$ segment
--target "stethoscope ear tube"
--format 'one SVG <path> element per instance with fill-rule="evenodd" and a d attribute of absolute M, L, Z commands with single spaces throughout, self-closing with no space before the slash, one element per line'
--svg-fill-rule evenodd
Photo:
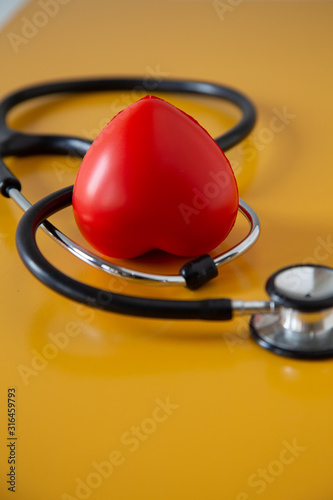
<path fill-rule="evenodd" d="M 36 242 L 36 232 L 39 226 L 49 217 L 61 208 L 71 204 L 72 196 L 72 187 L 70 186 L 49 195 L 35 204 L 24 213 L 18 225 L 16 233 L 16 242 L 19 253 L 25 265 L 37 279 L 55 291 L 71 299 L 95 308 L 121 314 L 153 318 L 207 320 L 213 321 L 230 320 L 232 316 L 232 301 L 228 299 L 182 300 L 163 300 L 123 295 L 88 285 L 74 279 L 63 273 L 52 265 L 41 253 Z"/>
<path fill-rule="evenodd" d="M 229 130 L 215 139 L 220 148 L 225 151 L 236 145 L 248 135 L 253 128 L 256 120 L 256 110 L 251 101 L 243 94 L 232 88 L 209 82 L 199 81 L 165 79 L 159 80 L 151 78 L 134 77 L 132 78 L 99 78 L 56 81 L 27 87 L 7 95 L 0 103 L 0 129 L 2 138 L 0 144 L 0 156 L 26 156 L 36 154 L 68 154 L 68 150 L 74 151 L 77 156 L 83 156 L 89 146 L 89 142 L 79 138 L 64 136 L 28 134 L 10 129 L 7 125 L 6 120 L 8 112 L 18 104 L 31 99 L 49 95 L 86 93 L 112 91 L 129 91 L 137 89 L 154 89 L 154 92 L 200 95 L 212 97 L 228 101 L 236 105 L 241 110 L 242 115 L 238 123 Z"/>

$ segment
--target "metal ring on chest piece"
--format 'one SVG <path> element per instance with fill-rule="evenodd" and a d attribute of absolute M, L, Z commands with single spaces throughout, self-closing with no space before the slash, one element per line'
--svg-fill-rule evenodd
<path fill-rule="evenodd" d="M 311 359 L 333 357 L 333 269 L 324 266 L 309 264 L 300 265 L 287 267 L 279 271 L 269 278 L 266 285 L 266 290 L 280 312 L 272 314 L 254 314 L 251 319 L 250 324 L 252 336 L 261 346 L 278 354 L 296 358 Z"/>

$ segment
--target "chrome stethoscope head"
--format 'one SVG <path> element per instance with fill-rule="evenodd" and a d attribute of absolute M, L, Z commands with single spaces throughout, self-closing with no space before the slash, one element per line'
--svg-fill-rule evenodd
<path fill-rule="evenodd" d="M 253 338 L 263 347 L 276 353 L 291 357 L 312 359 L 333 356 L 333 268 L 312 264 L 305 264 L 286 267 L 272 275 L 267 281 L 266 289 L 275 305 L 276 312 L 267 314 L 257 313 L 252 316 L 250 326 Z"/>

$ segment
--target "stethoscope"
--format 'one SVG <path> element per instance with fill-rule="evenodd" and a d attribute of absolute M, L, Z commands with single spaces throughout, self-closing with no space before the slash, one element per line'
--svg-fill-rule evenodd
<path fill-rule="evenodd" d="M 333 356 L 333 268 L 310 264 L 297 265 L 283 268 L 268 279 L 266 289 L 270 297 L 269 301 L 246 301 L 221 298 L 198 300 L 161 300 L 120 294 L 88 285 L 62 273 L 43 256 L 36 243 L 36 231 L 41 226 L 57 243 L 88 264 L 115 276 L 143 283 L 171 285 L 184 285 L 190 289 L 195 290 L 217 276 L 220 267 L 246 252 L 257 240 L 260 230 L 259 218 L 253 210 L 244 200 L 239 200 L 239 210 L 249 223 L 249 231 L 245 238 L 238 244 L 214 258 L 207 254 L 186 263 L 176 275 L 164 275 L 141 272 L 106 261 L 75 243 L 47 220 L 53 214 L 70 205 L 72 201 L 72 186 L 59 190 L 31 205 L 22 194 L 20 181 L 8 168 L 2 159 L 8 156 L 21 157 L 35 155 L 69 155 L 83 157 L 91 145 L 90 141 L 75 136 L 29 134 L 8 128 L 6 117 L 13 107 L 27 100 L 48 95 L 108 91 L 132 90 L 138 88 L 154 88 L 154 92 L 203 95 L 229 101 L 240 109 L 242 116 L 235 126 L 214 140 L 224 152 L 236 145 L 248 135 L 255 124 L 256 112 L 250 100 L 240 92 L 227 87 L 206 82 L 170 80 L 157 81 L 152 79 L 130 78 L 106 78 L 55 82 L 25 88 L 9 95 L 0 102 L 0 191 L 3 196 L 14 200 L 24 212 L 16 230 L 16 242 L 19 253 L 25 265 L 41 282 L 57 292 L 71 299 L 95 308 L 116 313 L 150 318 L 206 320 L 213 321 L 230 320 L 238 315 L 251 314 L 250 327 L 253 338 L 263 347 L 279 354 L 297 358 L 319 358 Z"/>

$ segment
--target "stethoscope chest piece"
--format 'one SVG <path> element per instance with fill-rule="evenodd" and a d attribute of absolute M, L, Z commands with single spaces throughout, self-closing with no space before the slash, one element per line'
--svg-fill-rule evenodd
<path fill-rule="evenodd" d="M 333 269 L 323 266 L 307 264 L 283 268 L 268 279 L 266 286 L 266 290 L 275 304 L 277 312 L 266 314 L 254 314 L 251 319 L 250 326 L 252 335 L 259 345 L 278 354 L 296 358 L 311 359 L 333 357 Z"/>

